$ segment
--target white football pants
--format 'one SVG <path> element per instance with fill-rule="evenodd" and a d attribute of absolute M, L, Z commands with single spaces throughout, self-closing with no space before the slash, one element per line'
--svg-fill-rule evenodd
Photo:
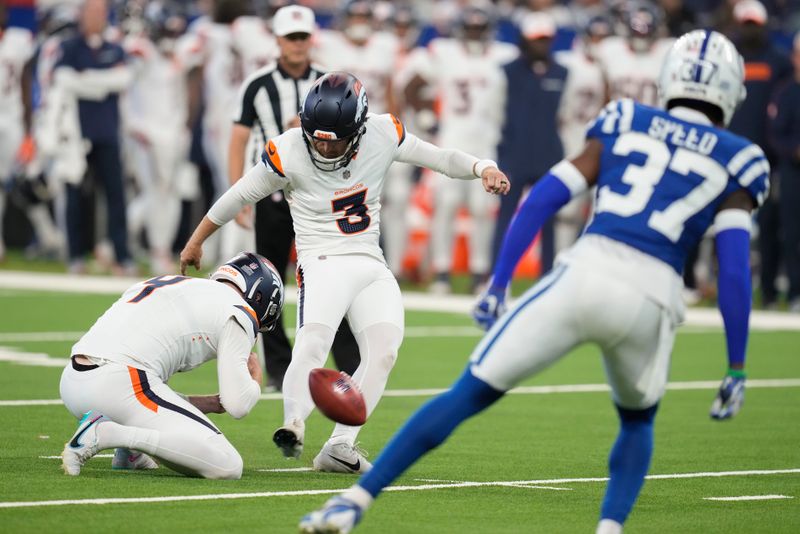
<path fill-rule="evenodd" d="M 367 407 L 367 416 L 371 414 L 382 396 L 389 374 L 395 363 L 404 332 L 404 316 L 401 293 L 396 281 L 386 265 L 377 259 L 363 255 L 342 255 L 302 260 L 298 268 L 298 281 L 297 333 L 290 363 L 283 381 L 284 423 L 302 426 L 314 407 L 308 386 L 308 377 L 311 369 L 324 366 L 336 331 L 345 315 L 358 343 L 361 361 L 353 377 L 363 393 Z M 331 437 L 346 435 L 353 443 L 361 428 L 337 424 Z"/>
<path fill-rule="evenodd" d="M 555 362 L 582 343 L 593 342 L 601 348 L 606 372 L 615 403 L 627 409 L 645 409 L 655 404 L 662 396 L 665 390 L 676 325 L 673 313 L 656 303 L 623 279 L 600 273 L 589 263 L 558 264 L 551 273 L 526 292 L 493 326 L 475 349 L 470 358 L 472 374 L 499 390 L 505 391 Z"/>
<path fill-rule="evenodd" d="M 98 428 L 100 449 L 122 447 L 143 452 L 160 459 L 169 467 L 187 475 L 215 479 L 240 479 L 243 467 L 241 456 L 225 437 L 205 415 L 162 382 L 155 374 L 117 363 L 107 363 L 95 369 L 82 371 L 75 370 L 70 363 L 63 372 L 60 385 L 61 397 L 67 409 L 78 419 L 89 411 L 107 416 L 113 423 L 102 423 Z"/>

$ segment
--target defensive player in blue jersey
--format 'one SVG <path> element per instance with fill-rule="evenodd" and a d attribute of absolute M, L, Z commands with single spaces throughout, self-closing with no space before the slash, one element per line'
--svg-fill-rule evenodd
<path fill-rule="evenodd" d="M 591 342 L 600 346 L 620 423 L 620 432 L 608 458 L 610 475 L 596 532 L 620 533 L 643 484 L 652 457 L 654 416 L 665 389 L 675 330 L 683 316 L 681 271 L 686 254 L 713 224 L 719 263 L 719 305 L 725 325 L 729 369 L 712 407 L 711 416 L 722 420 L 736 414 L 744 396 L 744 365 L 751 300 L 749 257 L 751 213 L 767 195 L 769 166 L 759 147 L 723 129 L 745 96 L 742 59 L 731 42 L 719 33 L 697 30 L 680 37 L 664 61 L 659 87 L 663 111 L 624 100 L 611 102 L 589 127 L 585 149 L 576 158 L 558 163 L 536 185 L 521 206 L 506 235 L 490 288 L 482 297 L 473 315 L 490 330 L 472 353 L 468 367 L 450 391 L 428 402 L 407 422 L 357 484 L 302 520 L 300 526 L 304 532 L 349 532 L 379 493 L 425 453 L 442 443 L 461 422 L 491 405 L 519 382 L 542 370 L 582 343 Z M 597 184 L 596 212 L 581 238 L 561 258 L 554 270 L 520 298 L 506 314 L 501 312 L 513 268 L 544 222 L 571 198 Z"/>

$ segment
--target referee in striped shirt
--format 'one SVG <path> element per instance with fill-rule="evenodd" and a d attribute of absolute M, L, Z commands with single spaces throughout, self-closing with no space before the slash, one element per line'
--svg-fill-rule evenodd
<path fill-rule="evenodd" d="M 298 114 L 304 96 L 313 84 L 324 72 L 310 62 L 311 37 L 315 29 L 314 13 L 309 8 L 293 5 L 280 8 L 273 17 L 273 31 L 276 36 L 280 53 L 278 60 L 253 73 L 241 86 L 229 147 L 229 178 L 232 185 L 241 177 L 246 164 L 252 166 L 260 161 L 260 156 L 267 141 L 290 128 L 301 126 Z M 295 236 L 288 204 L 281 191 L 256 203 L 254 218 L 251 206 L 247 206 L 236 218 L 236 222 L 247 229 L 255 223 L 256 251 L 272 262 L 285 279 L 291 246 Z M 291 359 L 291 346 L 286 336 L 282 316 L 276 329 L 263 335 L 267 386 L 280 390 L 286 370 Z M 338 368 L 352 375 L 360 362 L 357 344 L 347 322 L 343 320 L 334 340 L 332 351 Z"/>

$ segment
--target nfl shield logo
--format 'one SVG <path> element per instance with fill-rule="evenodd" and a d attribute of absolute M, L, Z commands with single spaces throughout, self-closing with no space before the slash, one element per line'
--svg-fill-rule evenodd
<path fill-rule="evenodd" d="M 346 180 L 350 178 L 351 174 L 350 170 L 348 169 L 343 172 L 343 178 Z"/>

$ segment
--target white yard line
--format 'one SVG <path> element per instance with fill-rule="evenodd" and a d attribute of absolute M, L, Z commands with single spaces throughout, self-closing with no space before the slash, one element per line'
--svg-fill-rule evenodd
<path fill-rule="evenodd" d="M 610 392 L 610 387 L 606 384 L 574 384 L 570 385 L 524 386 L 513 389 L 507 394 L 533 395 L 574 393 L 593 393 Z M 758 389 L 791 388 L 800 387 L 800 379 L 753 379 L 747 381 L 747 389 Z M 384 397 L 425 397 L 438 395 L 448 390 L 443 388 L 431 388 L 429 389 L 402 389 L 388 390 L 384 391 Z M 715 389 L 719 387 L 719 381 L 692 381 L 688 382 L 672 382 L 667 384 L 667 390 L 704 390 Z M 32 400 L 0 400 L 0 407 L 59 405 L 63 403 L 60 399 L 36 399 Z M 281 400 L 283 396 L 279 393 L 265 393 L 260 396 L 261 400 Z"/>
<path fill-rule="evenodd" d="M 0 508 L 18 508 L 71 505 L 122 504 L 212 500 L 306 496 L 323 495 L 341 493 L 345 488 L 330 489 L 283 491 L 246 493 L 209 494 L 174 496 L 82 499 L 35 501 L 0 502 Z M 489 487 L 522 487 L 527 488 L 539 485 L 606 482 L 607 477 L 593 477 L 591 478 L 573 478 L 507 481 L 467 482 L 397 486 L 387 487 L 385 491 L 420 491 L 444 489 Z M 672 479 L 751 476 L 789 474 L 800 474 L 800 468 L 792 469 L 687 473 L 652 475 L 646 478 L 655 480 Z"/>
<path fill-rule="evenodd" d="M 296 468 L 282 468 L 262 469 L 258 469 L 255 471 L 262 472 L 282 473 L 303 472 L 309 472 L 314 470 L 310 467 L 298 467 Z"/>
<path fill-rule="evenodd" d="M 118 278 L 98 276 L 81 276 L 53 273 L 36 273 L 17 271 L 0 271 L 0 289 L 67 292 L 71 293 L 120 294 L 131 285 L 139 281 L 139 278 Z M 453 295 L 435 296 L 425 293 L 405 291 L 402 296 L 406 310 L 442 312 L 464 314 L 469 313 L 476 300 L 472 295 Z M 800 331 L 800 315 L 780 312 L 754 311 L 751 315 L 750 327 L 755 330 L 787 330 Z M 718 310 L 710 308 L 692 308 L 687 311 L 685 324 L 690 326 L 722 328 L 722 321 Z M 289 285 L 286 289 L 286 302 L 296 302 L 296 288 Z"/>
<path fill-rule="evenodd" d="M 795 497 L 783 495 L 757 495 L 755 496 L 747 496 L 725 497 L 705 497 L 704 500 L 715 501 L 755 501 L 768 500 L 791 499 Z"/>
<path fill-rule="evenodd" d="M 480 338 L 485 332 L 473 326 L 464 325 L 460 326 L 405 326 L 404 338 L 461 338 L 465 337 Z M 65 331 L 63 332 L 0 332 L 0 343 L 62 342 L 75 342 L 86 332 L 78 331 Z M 700 327 L 688 327 L 681 330 L 681 334 L 697 334 L 720 333 L 720 329 Z M 286 331 L 287 337 L 294 339 L 295 333 L 294 327 L 287 327 Z"/>
<path fill-rule="evenodd" d="M 42 459 L 56 459 L 60 460 L 62 459 L 61 455 L 52 455 L 48 456 L 40 456 L 37 458 Z M 115 454 L 96 454 L 96 455 L 91 458 L 113 458 Z"/>

